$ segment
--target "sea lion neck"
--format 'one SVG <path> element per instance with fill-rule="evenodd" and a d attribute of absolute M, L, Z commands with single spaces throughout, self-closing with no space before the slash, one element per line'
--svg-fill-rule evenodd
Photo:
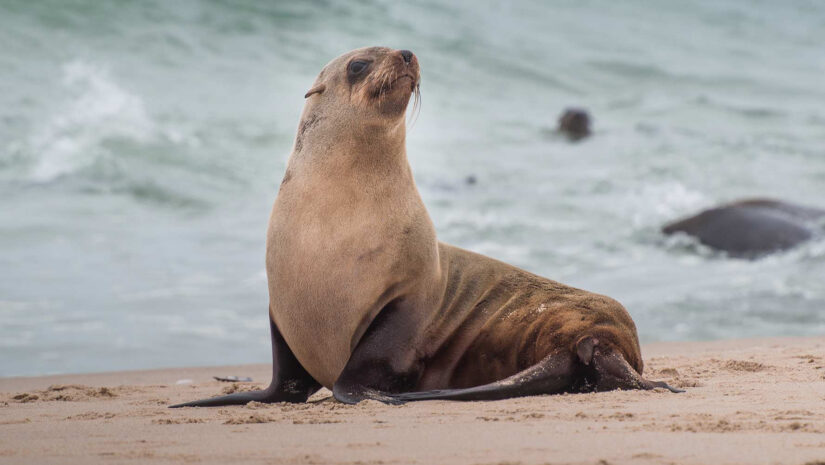
<path fill-rule="evenodd" d="M 382 123 L 378 124 L 365 124 L 357 130 L 349 132 L 344 139 L 350 150 L 346 153 L 361 160 L 376 164 L 406 162 L 406 129 L 403 118 L 400 122 L 393 124 Z"/>
<path fill-rule="evenodd" d="M 361 177 L 372 174 L 388 175 L 400 171 L 406 173 L 410 171 L 406 155 L 406 130 L 403 118 L 397 122 L 379 121 L 364 123 L 358 126 L 328 123 L 321 118 L 309 118 L 302 120 L 294 149 L 288 164 L 288 169 L 301 170 L 304 166 L 317 173 L 324 172 L 339 178 L 351 171 L 354 176 Z M 312 132 L 311 137 L 300 137 L 302 132 L 307 133 Z"/>

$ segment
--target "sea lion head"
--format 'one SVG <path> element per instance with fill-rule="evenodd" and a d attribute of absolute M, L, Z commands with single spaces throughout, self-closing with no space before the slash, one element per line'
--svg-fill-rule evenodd
<path fill-rule="evenodd" d="M 307 103 L 304 111 L 305 115 L 320 114 L 340 122 L 357 120 L 362 124 L 377 121 L 398 120 L 402 121 L 411 96 L 418 93 L 420 76 L 418 60 L 414 54 L 407 50 L 398 50 L 382 47 L 369 47 L 354 50 L 337 57 L 323 68 L 310 90 L 306 93 Z"/>
<path fill-rule="evenodd" d="M 577 141 L 590 135 L 590 116 L 586 110 L 578 108 L 567 108 L 559 119 L 558 126 L 558 130 L 572 141 Z"/>

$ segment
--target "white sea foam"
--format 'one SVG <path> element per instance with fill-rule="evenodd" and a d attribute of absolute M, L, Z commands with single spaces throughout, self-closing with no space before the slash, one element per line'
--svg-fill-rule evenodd
<path fill-rule="evenodd" d="M 105 67 L 81 61 L 73 61 L 63 66 L 62 84 L 68 103 L 61 104 L 52 118 L 48 121 L 30 138 L 29 147 L 36 161 L 30 172 L 30 179 L 37 182 L 47 182 L 86 167 L 102 157 L 110 155 L 101 144 L 108 139 L 120 138 L 143 142 L 153 140 L 156 131 L 140 97 L 125 90 L 116 82 Z"/>
<path fill-rule="evenodd" d="M 629 198 L 625 205 L 629 209 L 629 213 L 635 227 L 646 227 L 650 225 L 660 225 L 664 221 L 697 211 L 702 208 L 711 204 L 711 200 L 701 192 L 689 188 L 677 181 L 642 185 L 637 189 L 630 193 Z"/>

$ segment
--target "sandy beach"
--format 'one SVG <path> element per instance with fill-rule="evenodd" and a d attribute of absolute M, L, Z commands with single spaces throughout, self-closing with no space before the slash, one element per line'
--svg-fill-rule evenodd
<path fill-rule="evenodd" d="M 176 463 L 357 464 L 787 464 L 825 464 L 825 337 L 650 344 L 643 347 L 648 378 L 665 380 L 688 391 L 683 394 L 640 391 L 534 397 L 493 402 L 422 402 L 395 407 L 370 401 L 354 406 L 339 404 L 323 389 L 306 404 L 251 405 L 208 409 L 166 409 L 167 404 L 253 387 L 264 383 L 226 383 L 213 380 L 214 375 L 251 376 L 256 382 L 268 379 L 269 365 L 250 365 L 0 379 L 0 463 Z"/>

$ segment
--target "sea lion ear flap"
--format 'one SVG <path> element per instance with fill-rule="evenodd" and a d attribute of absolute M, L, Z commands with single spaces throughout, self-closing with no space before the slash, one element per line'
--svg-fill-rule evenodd
<path fill-rule="evenodd" d="M 304 97 L 307 98 L 314 94 L 318 93 L 322 93 L 325 89 L 326 88 L 325 84 L 322 83 L 312 88 L 306 93 Z"/>

